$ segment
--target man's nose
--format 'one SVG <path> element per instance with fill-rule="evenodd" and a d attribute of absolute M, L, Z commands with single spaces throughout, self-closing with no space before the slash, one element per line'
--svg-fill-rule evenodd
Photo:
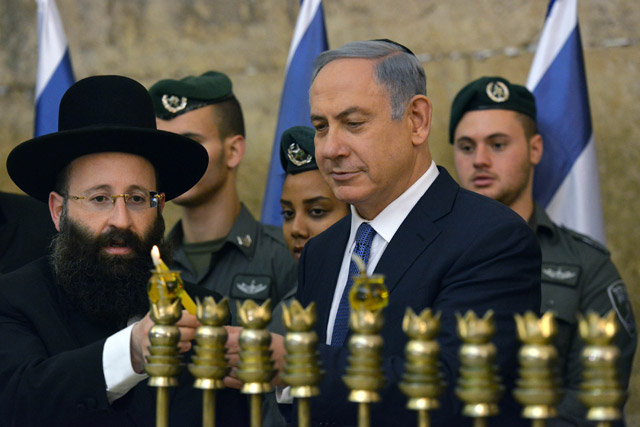
<path fill-rule="evenodd" d="M 347 156 L 349 151 L 344 138 L 339 129 L 334 128 L 329 130 L 325 136 L 317 140 L 316 145 L 316 157 L 330 159 Z"/>
<path fill-rule="evenodd" d="M 491 154 L 488 149 L 488 148 L 481 144 L 476 147 L 476 148 L 473 160 L 475 167 L 487 167 L 491 166 Z"/>
<path fill-rule="evenodd" d="M 131 214 L 127 206 L 123 197 L 116 197 L 112 210 L 110 211 L 109 224 L 117 228 L 123 229 L 127 229 L 131 226 L 132 222 Z"/>

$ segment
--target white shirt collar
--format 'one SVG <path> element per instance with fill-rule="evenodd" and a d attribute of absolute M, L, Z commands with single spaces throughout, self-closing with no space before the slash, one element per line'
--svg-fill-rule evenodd
<path fill-rule="evenodd" d="M 384 239 L 385 243 L 389 243 L 409 213 L 426 192 L 439 174 L 437 167 L 433 159 L 430 166 L 421 177 L 396 199 L 386 207 L 372 220 L 368 221 L 377 234 Z M 358 214 L 354 206 L 350 206 L 352 214 L 350 235 L 347 247 L 349 248 L 355 240 L 355 236 L 358 228 L 362 223 L 367 221 Z"/>

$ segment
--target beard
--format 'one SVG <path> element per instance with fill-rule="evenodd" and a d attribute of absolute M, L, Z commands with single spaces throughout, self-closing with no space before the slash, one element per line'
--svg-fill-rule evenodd
<path fill-rule="evenodd" d="M 64 212 L 60 222 L 60 231 L 53 240 L 51 261 L 58 282 L 73 308 L 93 323 L 107 327 L 124 328 L 132 318 L 143 317 L 149 309 L 147 284 L 153 264 L 149 253 L 153 245 L 159 245 L 165 261 L 169 262 L 169 254 L 163 244 L 164 219 L 159 215 L 150 228 L 140 237 L 130 230 L 112 228 L 96 237 L 84 226 L 69 218 Z M 111 255 L 104 252 L 103 248 L 117 244 L 128 246 L 132 251 L 127 255 Z"/>

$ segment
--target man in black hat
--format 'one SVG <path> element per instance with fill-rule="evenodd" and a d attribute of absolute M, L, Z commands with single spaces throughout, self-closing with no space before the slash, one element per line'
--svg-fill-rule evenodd
<path fill-rule="evenodd" d="M 198 76 L 189 76 L 179 80 L 167 79 L 158 82 L 149 89 L 154 105 L 159 129 L 176 133 L 195 140 L 205 148 L 209 156 L 208 168 L 201 180 L 190 190 L 173 200 L 181 209 L 181 219 L 169 233 L 168 240 L 175 248 L 174 266 L 182 271 L 185 279 L 229 297 L 232 317 L 236 318 L 236 302 L 249 298 L 261 302 L 271 297 L 272 308 L 296 285 L 296 263 L 288 251 L 280 228 L 259 224 L 239 199 L 236 185 L 238 168 L 245 151 L 245 129 L 241 107 L 233 92 L 231 80 L 223 73 L 210 71 Z"/>
<path fill-rule="evenodd" d="M 548 425 L 583 425 L 586 409 L 577 398 L 581 376 L 581 356 L 582 344 L 576 326 L 578 313 L 586 314 L 590 309 L 604 315 L 614 308 L 621 326 L 615 342 L 621 350 L 618 366 L 623 388 L 627 387 L 637 340 L 635 321 L 625 287 L 605 247 L 583 235 L 553 223 L 542 207 L 534 201 L 532 191 L 534 168 L 542 157 L 543 141 L 537 129 L 535 98 L 528 89 L 500 77 L 483 77 L 468 84 L 456 96 L 451 107 L 450 140 L 453 145 L 455 167 L 460 182 L 463 187 L 497 200 L 510 207 L 524 219 L 535 232 L 542 251 L 542 290 L 541 312 L 555 311 L 558 327 L 557 344 L 565 394 L 558 407 L 559 417 Z"/>
<path fill-rule="evenodd" d="M 207 166 L 206 150 L 187 138 L 157 130 L 150 98 L 144 87 L 130 79 L 118 76 L 96 76 L 79 81 L 66 92 L 60 104 L 59 131 L 24 142 L 11 151 L 7 161 L 8 174 L 25 193 L 47 203 L 57 231 L 50 257 L 40 259 L 0 279 L 0 419 L 8 425 L 118 425 L 152 425 L 155 411 L 154 392 L 145 384 L 144 357 L 148 352 L 148 332 L 151 326 L 146 285 L 152 265 L 150 255 L 151 246 L 162 242 L 164 223 L 161 214 L 165 199 L 171 199 L 187 190 L 200 179 Z M 174 425 L 200 425 L 200 411 L 191 381 L 183 379 L 180 389 L 173 395 L 170 413 Z M 180 352 L 189 351 L 198 323 L 194 316 L 184 312 L 178 323 L 181 333 Z M 229 422 L 242 423 L 242 412 L 233 404 L 242 402 L 229 394 L 231 400 L 221 407 Z M 187 284 L 187 292 L 203 297 L 207 293 Z"/>

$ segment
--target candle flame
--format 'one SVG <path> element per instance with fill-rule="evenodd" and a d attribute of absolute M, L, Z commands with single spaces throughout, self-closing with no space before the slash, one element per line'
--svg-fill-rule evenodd
<path fill-rule="evenodd" d="M 151 255 L 154 264 L 157 268 L 160 263 L 160 254 L 159 249 L 157 245 L 152 246 Z"/>

